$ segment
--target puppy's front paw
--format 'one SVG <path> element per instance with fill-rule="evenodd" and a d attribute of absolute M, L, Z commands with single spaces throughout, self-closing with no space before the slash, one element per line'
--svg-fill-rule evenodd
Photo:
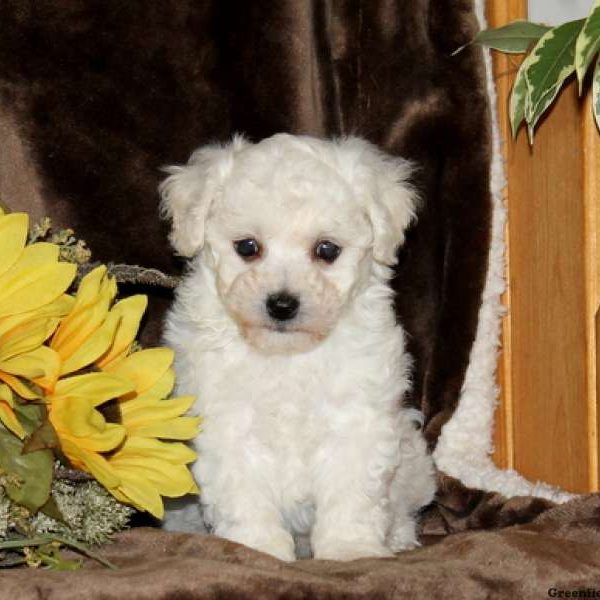
<path fill-rule="evenodd" d="M 389 557 L 393 556 L 391 550 L 382 544 L 376 541 L 344 540 L 338 539 L 314 544 L 314 559 L 349 561 L 364 558 L 376 558 Z"/>
<path fill-rule="evenodd" d="M 231 529 L 226 532 L 220 532 L 221 536 L 236 542 L 243 544 L 261 552 L 268 554 L 280 560 L 289 562 L 295 560 L 295 547 L 293 539 L 290 533 L 281 528 L 266 528 L 258 530 L 253 528 L 245 528 L 237 527 Z"/>
<path fill-rule="evenodd" d="M 407 520 L 400 523 L 395 524 L 389 536 L 388 543 L 389 546 L 394 553 L 414 549 L 421 546 L 417 538 L 415 520 Z"/>
<path fill-rule="evenodd" d="M 272 556 L 282 561 L 289 562 L 295 561 L 296 559 L 295 553 L 293 547 L 291 550 L 289 547 L 271 543 L 264 543 L 259 545 L 254 546 L 255 549 Z"/>
<path fill-rule="evenodd" d="M 390 546 L 394 554 L 411 550 L 421 547 L 421 543 L 415 540 L 411 541 L 402 542 L 398 543 L 393 541 Z"/>

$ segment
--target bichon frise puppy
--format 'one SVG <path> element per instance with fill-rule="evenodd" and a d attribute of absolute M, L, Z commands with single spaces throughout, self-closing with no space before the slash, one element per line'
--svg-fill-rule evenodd
<path fill-rule="evenodd" d="M 294 536 L 309 535 L 314 558 L 343 560 L 385 556 L 417 545 L 415 514 L 434 497 L 433 465 L 415 421 L 415 411 L 403 407 L 402 399 L 409 386 L 410 359 L 405 352 L 403 329 L 396 323 L 389 280 L 403 234 L 415 214 L 415 192 L 406 181 L 412 169 L 405 160 L 385 155 L 363 139 L 349 138 L 333 141 L 279 134 L 254 145 L 237 136 L 230 144 L 201 147 L 185 166 L 169 168 L 170 176 L 161 186 L 164 212 L 173 222 L 171 241 L 178 254 L 193 258 L 166 321 L 165 341 L 175 350 L 179 392 L 197 395 L 194 412 L 204 417 L 203 430 L 194 443 L 199 455 L 192 469 L 200 487 L 204 519 L 215 534 L 289 561 L 295 558 Z M 197 505 L 168 514 L 167 529 L 189 529 L 190 518 L 200 519 Z"/>

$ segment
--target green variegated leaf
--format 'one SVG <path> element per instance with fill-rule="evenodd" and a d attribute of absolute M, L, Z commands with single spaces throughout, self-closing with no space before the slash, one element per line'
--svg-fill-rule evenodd
<path fill-rule="evenodd" d="M 595 0 L 590 14 L 586 20 L 584 25 L 577 39 L 575 54 L 575 63 L 579 85 L 579 89 L 581 94 L 584 77 L 595 56 L 600 49 L 600 0 Z"/>
<path fill-rule="evenodd" d="M 519 20 L 498 28 L 491 28 L 480 31 L 473 40 L 454 51 L 452 55 L 456 55 L 465 48 L 474 43 L 478 43 L 493 49 L 508 53 L 513 53 L 517 54 L 524 53 L 529 49 L 531 45 L 541 38 L 542 35 L 548 31 L 550 27 L 542 24 Z"/>
<path fill-rule="evenodd" d="M 600 56 L 596 63 L 593 80 L 592 87 L 592 93 L 593 107 L 594 117 L 598 128 L 600 129 Z"/>
<path fill-rule="evenodd" d="M 528 133 L 530 144 L 533 144 L 534 131 L 537 124 L 546 111 L 553 102 L 560 91 L 560 86 L 555 86 L 547 90 L 546 94 L 539 99 L 536 109 L 530 113 L 526 112 L 526 119 L 528 127 Z"/>
<path fill-rule="evenodd" d="M 473 41 L 489 47 L 507 53 L 523 53 L 527 51 L 532 44 L 536 42 L 551 28 L 547 25 L 525 21 L 515 21 L 507 25 L 498 28 L 482 30 Z"/>
<path fill-rule="evenodd" d="M 555 99 L 565 81 L 575 70 L 574 58 L 576 41 L 585 21 L 583 20 L 569 22 L 552 29 L 543 35 L 526 60 L 527 64 L 524 72 L 529 100 L 525 108 L 525 117 L 531 133 L 539 119 Z"/>
<path fill-rule="evenodd" d="M 509 104 L 509 116 L 513 138 L 516 138 L 517 133 L 520 126 L 525 117 L 525 113 L 529 100 L 528 91 L 525 76 L 525 71 L 528 65 L 528 58 L 526 58 L 521 65 L 517 74 L 510 97 Z"/>
<path fill-rule="evenodd" d="M 527 130 L 529 142 L 532 146 L 534 141 L 534 132 L 538 122 L 543 115 L 545 111 L 549 106 L 552 102 L 558 92 L 553 90 L 547 95 L 549 96 L 543 98 L 541 103 L 540 103 L 538 111 L 533 115 L 532 120 L 527 122 Z"/>

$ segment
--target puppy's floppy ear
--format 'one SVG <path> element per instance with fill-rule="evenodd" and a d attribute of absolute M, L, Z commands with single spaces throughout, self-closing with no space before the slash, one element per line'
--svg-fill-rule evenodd
<path fill-rule="evenodd" d="M 388 155 L 369 142 L 359 138 L 350 137 L 339 141 L 339 147 L 345 155 L 343 162 L 351 165 L 348 175 L 360 199 L 363 203 L 373 228 L 373 256 L 376 261 L 390 266 L 397 262 L 396 250 L 404 243 L 405 231 L 415 217 L 418 200 L 416 189 L 409 183 L 409 178 L 414 169 L 413 165 L 405 159 Z"/>
<path fill-rule="evenodd" d="M 169 238 L 174 249 L 182 256 L 191 257 L 201 249 L 204 243 L 205 221 L 212 203 L 220 191 L 233 166 L 235 154 L 249 144 L 242 136 L 236 135 L 230 143 L 223 145 L 217 144 L 201 147 L 193 153 L 186 165 L 166 167 L 165 171 L 171 175 L 159 185 L 159 192 L 162 198 L 160 209 L 162 217 L 172 219 L 172 229 Z"/>

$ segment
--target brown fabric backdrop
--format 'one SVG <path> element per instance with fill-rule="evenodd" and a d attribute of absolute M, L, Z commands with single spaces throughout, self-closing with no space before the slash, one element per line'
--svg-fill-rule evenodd
<path fill-rule="evenodd" d="M 127 0 L 3 0 L 0 4 L 0 129 L 7 141 L 0 158 L 0 193 L 8 206 L 49 214 L 60 224 L 72 226 L 89 244 L 97 259 L 134 263 L 175 273 L 178 268 L 167 245 L 165 226 L 157 221 L 157 186 L 162 165 L 183 161 L 199 145 L 242 132 L 257 140 L 279 131 L 323 135 L 360 134 L 393 153 L 415 159 L 422 166 L 417 180 L 424 199 L 417 226 L 409 233 L 394 283 L 399 318 L 409 332 L 409 350 L 415 358 L 414 389 L 410 401 L 427 415 L 426 434 L 432 444 L 456 405 L 475 332 L 487 261 L 491 204 L 488 191 L 489 139 L 488 110 L 480 52 L 472 48 L 453 58 L 450 52 L 471 37 L 477 28 L 470 0 L 211 0 Z M 166 301 L 153 302 L 152 324 L 146 338 L 156 339 L 159 316 Z"/>

